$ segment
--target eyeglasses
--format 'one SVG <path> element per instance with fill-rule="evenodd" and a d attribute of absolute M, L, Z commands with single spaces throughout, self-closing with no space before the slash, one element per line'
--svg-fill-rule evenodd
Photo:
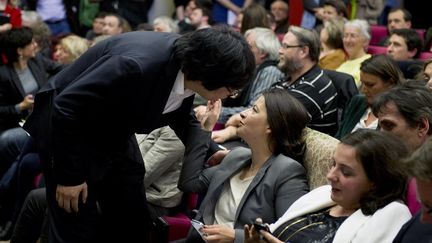
<path fill-rule="evenodd" d="M 231 98 L 235 98 L 238 97 L 242 90 L 240 89 L 235 89 L 227 88 L 230 93 L 229 97 Z"/>
<path fill-rule="evenodd" d="M 304 47 L 304 45 L 294 45 L 282 44 L 282 48 L 285 49 L 293 48 Z"/>

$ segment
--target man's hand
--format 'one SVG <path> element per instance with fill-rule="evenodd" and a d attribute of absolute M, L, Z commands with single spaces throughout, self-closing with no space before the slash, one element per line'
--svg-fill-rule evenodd
<path fill-rule="evenodd" d="M 203 106 L 199 106 L 194 109 L 197 118 L 200 122 L 202 128 L 208 131 L 212 131 L 219 117 L 221 110 L 221 101 L 220 99 L 215 101 L 211 101 L 209 100 L 206 107 L 204 112 Z"/>
<path fill-rule="evenodd" d="M 206 225 L 202 228 L 202 232 L 204 232 L 207 236 L 202 237 L 205 241 L 210 243 L 215 242 L 221 243 L 226 242 L 234 242 L 235 238 L 235 230 L 226 226 L 222 225 Z"/>
<path fill-rule="evenodd" d="M 79 210 L 78 206 L 79 204 L 79 199 L 81 195 L 81 202 L 86 203 L 87 198 L 88 194 L 88 190 L 86 182 L 83 182 L 85 183 L 75 186 L 67 186 L 57 185 L 56 194 L 56 200 L 59 206 L 60 207 L 64 209 L 69 213 L 74 212 L 78 212 Z"/>

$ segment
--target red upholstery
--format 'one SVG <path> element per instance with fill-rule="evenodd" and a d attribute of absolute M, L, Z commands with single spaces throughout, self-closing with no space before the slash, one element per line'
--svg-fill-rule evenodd
<path fill-rule="evenodd" d="M 422 40 L 424 41 L 425 33 L 426 31 L 423 29 L 415 29 Z"/>
<path fill-rule="evenodd" d="M 380 41 L 381 40 L 388 35 L 387 31 L 387 27 L 386 26 L 376 25 L 372 25 L 370 26 L 371 30 L 371 36 L 370 45 L 378 45 L 378 44 Z"/>
<path fill-rule="evenodd" d="M 432 52 L 421 52 L 418 58 L 420 60 L 428 60 L 432 58 Z"/>
<path fill-rule="evenodd" d="M 186 237 L 188 233 L 191 226 L 190 219 L 185 213 L 178 213 L 177 215 L 171 216 L 164 216 L 159 218 L 165 225 L 167 231 L 168 237 L 167 237 L 168 242 L 181 239 Z M 186 197 L 184 197 L 186 200 L 186 204 L 190 212 L 197 208 L 198 200 L 198 194 L 194 193 L 188 193 Z"/>
<path fill-rule="evenodd" d="M 414 215 L 420 210 L 421 206 L 417 199 L 416 193 L 417 194 L 416 190 L 417 184 L 416 186 L 416 181 L 414 178 L 409 181 L 408 188 L 406 196 L 406 203 L 412 215 Z"/>
<path fill-rule="evenodd" d="M 303 8 L 303 1 L 301 0 L 289 0 L 288 5 L 289 3 L 289 22 L 291 25 L 300 26 L 303 14 L 304 9 Z"/>
<path fill-rule="evenodd" d="M 387 50 L 387 47 L 379 46 L 370 45 L 368 48 L 367 53 L 372 54 L 370 55 L 375 55 L 386 54 Z"/>

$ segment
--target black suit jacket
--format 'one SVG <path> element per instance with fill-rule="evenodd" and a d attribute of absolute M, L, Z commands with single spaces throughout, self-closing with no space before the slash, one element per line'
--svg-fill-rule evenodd
<path fill-rule="evenodd" d="M 173 116 L 162 114 L 180 66 L 173 54 L 173 47 L 178 35 L 165 33 L 149 32 L 131 32 L 110 38 L 91 48 L 70 66 L 53 78 L 54 79 L 37 94 L 33 113 L 25 124 L 25 128 L 35 139 L 42 152 L 51 157 L 50 167 L 54 172 L 56 183 L 64 185 L 77 185 L 90 180 L 98 181 L 106 175 L 123 166 L 125 160 L 134 161 L 141 165 L 143 170 L 142 159 L 135 153 L 140 151 L 128 140 L 135 133 L 149 133 L 156 128 L 168 124 L 175 124 L 174 129 L 179 131 L 179 127 L 185 130 L 187 122 L 194 119 L 189 114 L 193 97 L 187 98 Z M 137 170 L 130 172 L 138 174 L 144 172 Z"/>
<path fill-rule="evenodd" d="M 25 93 L 17 73 L 11 63 L 7 65 L 0 66 L 0 133 L 5 130 L 19 126 L 18 124 L 20 120 L 24 118 L 28 115 L 28 111 L 22 112 L 16 111 L 15 106 L 22 101 L 27 94 Z M 43 86 L 46 82 L 49 74 L 54 74 L 60 71 L 63 66 L 52 61 L 39 54 L 34 58 L 30 59 L 28 62 L 28 66 L 38 85 L 38 88 Z"/>

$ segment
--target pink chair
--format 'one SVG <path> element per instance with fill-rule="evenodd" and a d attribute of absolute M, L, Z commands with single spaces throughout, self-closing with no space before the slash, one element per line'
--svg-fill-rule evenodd
<path fill-rule="evenodd" d="M 417 191 L 416 189 L 417 187 L 415 178 L 411 178 L 408 184 L 408 188 L 406 194 L 406 204 L 408 207 L 412 215 L 414 215 L 420 210 L 421 206 L 417 199 Z"/>
<path fill-rule="evenodd" d="M 386 26 L 378 25 L 372 25 L 370 26 L 371 30 L 371 36 L 370 45 L 378 45 L 378 44 L 384 37 L 388 36 L 387 28 Z"/>
<path fill-rule="evenodd" d="M 159 217 L 155 224 L 156 229 L 153 233 L 151 242 L 158 243 L 164 243 L 186 238 L 187 235 L 191 226 L 190 217 L 185 213 L 181 212 L 173 216 L 165 216 Z M 198 194 L 194 193 L 188 193 L 185 198 L 188 210 L 186 211 L 192 212 L 197 208 L 198 200 Z"/>
<path fill-rule="evenodd" d="M 426 30 L 424 29 L 415 29 L 422 40 L 424 41 L 425 35 Z"/>
<path fill-rule="evenodd" d="M 367 53 L 371 54 L 372 55 L 377 55 L 386 54 L 387 52 L 387 47 L 379 46 L 370 45 L 368 48 Z"/>
<path fill-rule="evenodd" d="M 418 58 L 416 59 L 423 60 L 428 60 L 432 58 L 432 52 L 421 52 Z"/>

